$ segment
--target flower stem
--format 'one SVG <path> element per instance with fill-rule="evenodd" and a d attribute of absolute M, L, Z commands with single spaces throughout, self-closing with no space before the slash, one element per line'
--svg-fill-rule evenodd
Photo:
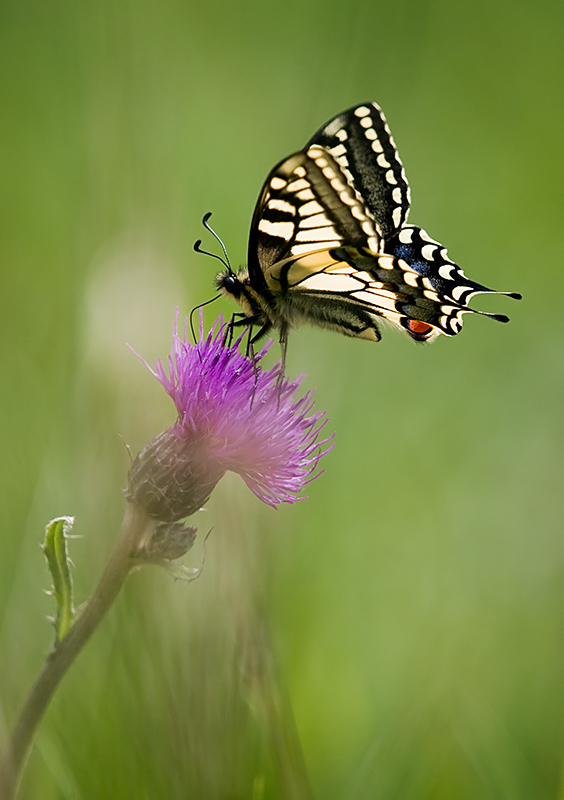
<path fill-rule="evenodd" d="M 256 710 L 262 723 L 265 736 L 278 777 L 282 794 L 283 800 L 313 800 L 306 764 L 291 704 L 279 673 L 274 652 L 266 624 L 261 620 L 259 612 L 255 609 L 249 613 L 245 620 L 239 619 L 238 632 L 242 647 L 241 656 L 241 671 L 253 706 Z"/>
<path fill-rule="evenodd" d="M 91 597 L 83 607 L 67 635 L 57 643 L 48 655 L 40 672 L 30 691 L 17 719 L 5 751 L 0 760 L 0 800 L 13 800 L 17 791 L 19 776 L 37 728 L 60 682 L 83 647 L 89 639 L 116 598 L 128 574 L 134 565 L 135 556 L 150 528 L 156 523 L 136 506 L 128 503 L 118 537 L 100 580 Z"/>

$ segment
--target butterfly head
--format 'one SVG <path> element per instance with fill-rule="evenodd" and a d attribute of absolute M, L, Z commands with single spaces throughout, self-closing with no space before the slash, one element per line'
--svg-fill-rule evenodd
<path fill-rule="evenodd" d="M 216 288 L 226 295 L 229 295 L 239 300 L 243 290 L 243 286 L 241 281 L 235 273 L 230 268 L 229 270 L 218 273 L 214 281 Z"/>
<path fill-rule="evenodd" d="M 252 286 L 249 277 L 247 267 L 241 267 L 236 274 L 230 269 L 220 272 L 215 279 L 215 285 L 222 295 L 233 298 L 239 305 L 243 312 L 245 317 L 251 318 L 261 325 L 266 324 L 269 316 L 264 301 Z"/>

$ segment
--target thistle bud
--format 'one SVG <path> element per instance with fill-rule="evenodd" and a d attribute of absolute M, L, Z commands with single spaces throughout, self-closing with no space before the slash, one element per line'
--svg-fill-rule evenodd
<path fill-rule="evenodd" d="M 127 499 L 145 510 L 148 515 L 163 522 L 175 522 L 191 515 L 204 505 L 218 482 L 225 472 L 216 459 L 210 458 L 205 436 L 179 437 L 173 427 L 162 433 L 145 446 L 135 459 L 129 471 L 128 478 Z"/>

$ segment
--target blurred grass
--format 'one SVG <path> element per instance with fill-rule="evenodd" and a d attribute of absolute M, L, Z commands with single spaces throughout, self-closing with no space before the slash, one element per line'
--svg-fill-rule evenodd
<path fill-rule="evenodd" d="M 425 226 L 476 281 L 525 294 L 521 305 L 499 297 L 475 303 L 511 315 L 509 326 L 469 318 L 461 336 L 422 349 L 389 330 L 378 347 L 304 329 L 290 341 L 289 373 L 306 372 L 338 440 L 306 502 L 275 514 L 257 503 L 236 479 L 224 481 L 198 522 L 202 533 L 214 526 L 203 576 L 187 587 L 157 572 L 134 575 L 109 618 L 76 664 L 45 719 L 25 774 L 21 798 L 254 798 L 283 796 L 254 706 L 241 678 L 240 625 L 257 614 L 266 621 L 293 706 L 316 797 L 358 799 L 562 798 L 564 618 L 562 461 L 563 339 L 561 325 L 562 47 L 564 9 L 557 2 L 397 2 L 182 3 L 175 0 L 82 4 L 32 1 L 1 6 L 0 245 L 2 249 L 0 435 L 3 444 L 0 567 L 0 735 L 9 726 L 50 641 L 48 581 L 38 545 L 48 518 L 75 513 L 82 540 L 73 543 L 78 601 L 86 597 L 99 573 L 122 512 L 128 456 L 120 436 L 135 450 L 173 420 L 170 404 L 125 343 L 151 360 L 168 352 L 176 304 L 183 314 L 212 295 L 213 264 L 191 251 L 209 209 L 235 263 L 244 262 L 249 221 L 259 188 L 273 163 L 301 146 L 326 118 L 356 102 L 375 98 L 385 110 L 413 188 L 412 222 Z"/>

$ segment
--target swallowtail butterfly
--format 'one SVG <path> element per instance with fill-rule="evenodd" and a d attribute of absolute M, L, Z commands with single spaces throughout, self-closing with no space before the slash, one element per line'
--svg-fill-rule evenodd
<path fill-rule="evenodd" d="M 247 266 L 234 273 L 230 267 L 216 277 L 216 288 L 236 299 L 244 312 L 236 323 L 260 327 L 254 342 L 272 328 L 278 329 L 284 351 L 289 328 L 303 322 L 338 331 L 346 335 L 376 341 L 381 338 L 377 321 L 383 318 L 421 342 L 431 341 L 441 333 L 452 337 L 461 330 L 463 313 L 478 313 L 506 323 L 507 316 L 471 310 L 467 304 L 475 294 L 494 292 L 466 277 L 460 267 L 448 258 L 446 249 L 420 228 L 407 223 L 410 201 L 410 189 L 384 114 L 376 103 L 364 103 L 335 116 L 315 133 L 303 149 L 278 163 L 270 173 L 260 193 L 251 224 Z M 500 293 L 518 299 L 517 293 Z"/>

